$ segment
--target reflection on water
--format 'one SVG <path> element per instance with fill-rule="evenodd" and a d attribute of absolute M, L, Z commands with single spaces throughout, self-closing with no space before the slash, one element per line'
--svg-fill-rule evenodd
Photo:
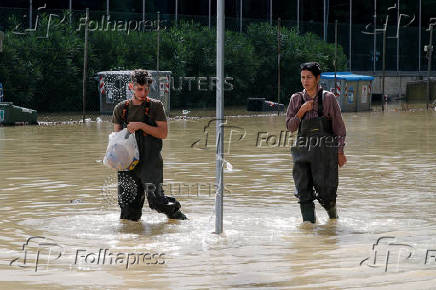
<path fill-rule="evenodd" d="M 329 221 L 323 209 L 317 204 L 318 224 L 314 226 L 302 224 L 291 175 L 292 163 L 288 148 L 283 141 L 258 144 L 259 131 L 279 137 L 284 128 L 284 116 L 272 116 L 227 118 L 225 157 L 232 167 L 225 169 L 224 234 L 214 236 L 214 190 L 194 191 L 188 185 L 213 184 L 215 180 L 215 125 L 205 134 L 204 128 L 211 119 L 172 120 L 169 124 L 169 138 L 164 142 L 165 184 L 189 184 L 176 190 L 167 190 L 180 200 L 189 221 L 168 221 L 165 216 L 152 211 L 146 205 L 141 222 L 120 221 L 113 182 L 116 174 L 101 164 L 111 126 L 106 115 L 101 122 L 74 123 L 52 126 L 0 127 L 0 202 L 2 207 L 0 222 L 0 278 L 5 288 L 39 286 L 74 288 L 95 285 L 107 288 L 194 288 L 203 287 L 328 288 L 375 287 L 432 288 L 435 282 L 436 260 L 424 264 L 427 249 L 436 249 L 434 200 L 436 173 L 436 112 L 344 113 L 348 133 L 346 151 L 349 163 L 341 170 L 338 203 L 340 220 Z M 62 256 L 35 270 L 31 267 L 8 265 L 12 259 L 23 256 L 23 244 L 31 236 L 42 236 L 62 246 Z M 165 264 L 153 265 L 142 263 L 131 265 L 127 270 L 125 262 L 117 264 L 87 263 L 76 253 L 96 253 L 105 249 L 113 253 L 164 253 Z M 372 260 L 361 261 L 371 256 L 372 245 L 382 236 L 395 236 L 395 242 L 412 246 L 415 252 L 409 260 L 391 250 L 391 265 L 385 273 L 382 261 L 380 265 L 367 264 Z M 242 128 L 246 132 L 241 141 L 237 137 Z M 35 262 L 28 250 L 28 266 Z M 199 139 L 202 146 L 190 146 Z M 41 261 L 48 258 L 41 253 Z"/>

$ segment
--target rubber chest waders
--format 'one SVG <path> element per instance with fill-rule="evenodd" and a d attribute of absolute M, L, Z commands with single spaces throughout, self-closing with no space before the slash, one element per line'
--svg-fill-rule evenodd
<path fill-rule="evenodd" d="M 331 218 L 337 218 L 336 213 L 331 213 L 333 207 L 335 209 L 338 181 L 338 142 L 333 133 L 331 120 L 324 116 L 323 111 L 323 98 L 325 94 L 321 89 L 318 94 L 318 117 L 310 119 L 301 118 L 295 145 L 291 147 L 291 152 L 294 164 L 293 169 L 293 176 L 296 188 L 296 196 L 299 200 L 301 210 L 303 217 L 303 221 L 308 221 L 315 222 L 314 201 L 316 198 L 326 210 Z M 299 93 L 301 100 L 301 106 L 305 102 L 302 93 Z"/>
<path fill-rule="evenodd" d="M 149 205 L 149 207 L 161 213 L 171 216 L 179 210 L 181 206 L 179 202 L 173 197 L 165 196 L 162 188 L 163 182 L 163 160 L 161 155 L 162 145 L 162 140 L 147 134 L 141 130 L 135 131 L 135 136 L 138 146 L 140 155 L 138 164 L 132 171 L 118 171 L 118 200 L 121 210 L 121 214 L 120 218 L 124 219 L 137 220 L 141 218 L 144 201 L 146 195 Z M 151 102 L 148 96 L 146 100 L 143 104 L 145 107 L 145 113 L 141 121 L 151 126 L 156 126 L 156 124 L 150 117 L 150 108 Z M 123 123 L 123 127 L 127 127 L 127 123 L 129 100 L 126 100 L 124 106 L 122 115 Z"/>

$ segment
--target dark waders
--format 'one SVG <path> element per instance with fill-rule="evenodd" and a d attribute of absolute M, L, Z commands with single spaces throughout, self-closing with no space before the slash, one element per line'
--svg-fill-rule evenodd
<path fill-rule="evenodd" d="M 180 210 L 181 205 L 174 197 L 165 196 L 162 188 L 163 182 L 163 162 L 161 154 L 162 144 L 162 140 L 149 135 L 144 134 L 140 129 L 135 133 L 140 155 L 139 162 L 133 170 L 129 171 L 118 171 L 118 202 L 121 209 L 120 219 L 127 219 L 136 221 L 140 219 L 142 215 L 142 210 L 146 195 L 150 209 L 156 210 L 157 212 L 166 214 L 168 218 L 183 219 L 187 219 Z M 144 122 L 152 126 L 157 125 L 146 115 L 144 115 Z"/>
<path fill-rule="evenodd" d="M 322 206 L 326 209 L 330 218 L 337 218 L 336 209 L 336 195 L 338 184 L 338 151 L 337 140 L 333 133 L 331 121 L 327 118 L 323 116 L 322 91 L 321 89 L 318 95 L 318 117 L 305 120 L 302 119 L 298 131 L 296 144 L 291 149 L 294 164 L 293 169 L 293 176 L 296 188 L 296 196 L 299 200 L 303 221 L 309 221 L 313 223 L 316 221 L 314 200 L 317 199 Z M 302 104 L 304 103 L 304 99 L 301 94 Z"/>

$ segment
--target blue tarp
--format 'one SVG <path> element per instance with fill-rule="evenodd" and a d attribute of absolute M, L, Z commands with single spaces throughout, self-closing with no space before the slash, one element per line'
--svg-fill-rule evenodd
<path fill-rule="evenodd" d="M 374 77 L 370 76 L 360 75 L 354 74 L 350 72 L 337 72 L 336 75 L 336 79 L 338 80 L 357 81 L 361 80 L 370 81 L 374 80 Z M 333 72 L 326 72 L 321 74 L 321 79 L 334 79 L 335 77 L 335 73 Z"/>

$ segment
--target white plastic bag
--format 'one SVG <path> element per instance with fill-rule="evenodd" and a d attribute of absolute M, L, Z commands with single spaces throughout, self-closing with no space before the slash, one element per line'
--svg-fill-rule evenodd
<path fill-rule="evenodd" d="M 135 134 L 130 134 L 126 128 L 118 132 L 112 132 L 109 136 L 109 140 L 105 156 L 103 162 L 103 164 L 110 168 L 115 169 L 120 171 L 131 170 L 138 164 L 139 160 L 139 152 L 135 136 Z"/>

